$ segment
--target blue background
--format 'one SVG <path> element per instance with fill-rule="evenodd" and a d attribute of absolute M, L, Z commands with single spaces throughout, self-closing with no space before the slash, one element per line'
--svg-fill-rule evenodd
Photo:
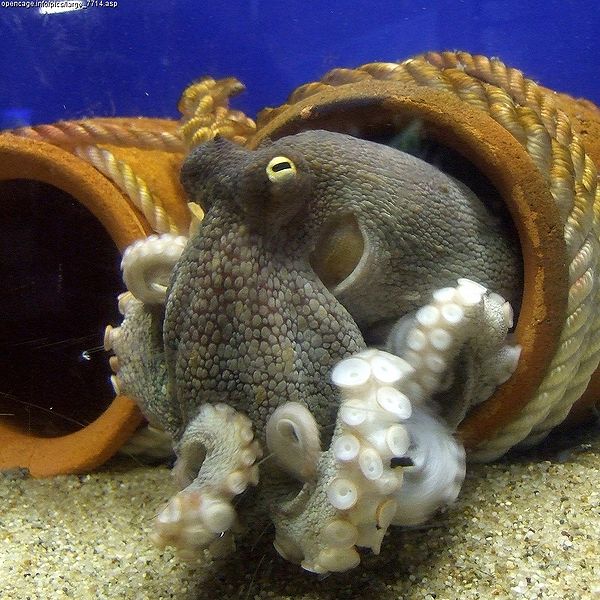
<path fill-rule="evenodd" d="M 222 2 L 211 0 L 118 0 L 118 8 L 93 8 L 77 12 L 41 15 L 38 9 L 0 7 L 0 127 L 90 116 L 120 116 L 137 115 L 178 117 L 176 104 L 183 87 L 205 73 L 218 77 L 235 74 L 249 89 L 233 103 L 252 117 L 261 107 L 280 104 L 296 85 L 318 78 L 334 66 L 356 66 L 365 62 L 398 60 L 426 50 L 460 49 L 499 57 L 551 88 L 600 102 L 600 11 L 596 1 L 522 1 L 478 0 L 426 2 L 395 0 L 360 2 L 348 0 L 257 0 Z"/>

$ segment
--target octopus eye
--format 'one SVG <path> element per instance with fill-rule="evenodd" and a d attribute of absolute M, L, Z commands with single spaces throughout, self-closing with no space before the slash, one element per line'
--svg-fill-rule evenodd
<path fill-rule="evenodd" d="M 296 175 L 296 167 L 292 160 L 284 156 L 276 156 L 270 160 L 266 168 L 266 173 L 270 181 L 274 183 L 288 181 Z"/>

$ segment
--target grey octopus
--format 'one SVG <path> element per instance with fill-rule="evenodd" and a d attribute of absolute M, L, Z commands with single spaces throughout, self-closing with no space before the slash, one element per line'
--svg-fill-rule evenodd
<path fill-rule="evenodd" d="M 150 423 L 171 435 L 177 457 L 174 474 L 180 490 L 156 518 L 153 537 L 156 544 L 175 546 L 183 558 L 196 558 L 206 549 L 220 557 L 263 531 L 270 518 L 275 528 L 274 546 L 281 556 L 317 574 L 351 569 L 360 563 L 359 546 L 378 552 L 389 525 L 418 525 L 457 498 L 465 473 L 465 453 L 452 432 L 470 407 L 484 400 L 514 371 L 521 349 L 508 341 L 513 319 L 511 303 L 517 302 L 521 292 L 520 251 L 499 216 L 467 186 L 423 160 L 384 145 L 326 131 L 307 131 L 249 150 L 219 137 L 194 149 L 184 162 L 180 178 L 189 197 L 206 212 L 186 236 L 160 235 L 136 242 L 124 253 L 123 268 L 128 291 L 120 297 L 121 327 L 107 329 L 106 346 L 117 355 L 112 360 L 115 388 L 135 398 Z"/>

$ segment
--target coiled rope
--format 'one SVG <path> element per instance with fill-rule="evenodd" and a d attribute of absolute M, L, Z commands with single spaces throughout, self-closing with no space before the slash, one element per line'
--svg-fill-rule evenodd
<path fill-rule="evenodd" d="M 182 115 L 180 133 L 188 149 L 192 148 L 214 138 L 217 134 L 227 138 L 238 144 L 244 144 L 249 137 L 253 135 L 256 129 L 256 124 L 243 113 L 229 108 L 229 98 L 244 90 L 244 85 L 234 78 L 227 78 L 216 81 L 210 77 L 206 77 L 194 83 L 184 90 L 179 102 L 178 108 Z"/>
<path fill-rule="evenodd" d="M 568 304 L 558 348 L 545 377 L 534 396 L 515 419 L 474 450 L 471 457 L 476 460 L 490 460 L 501 455 L 511 447 L 527 438 L 533 443 L 546 435 L 549 430 L 564 419 L 574 402 L 581 396 L 600 361 L 600 315 L 596 309 L 600 297 L 600 287 L 595 274 L 600 256 L 600 192 L 597 186 L 597 170 L 574 131 L 566 114 L 557 108 L 552 95 L 515 69 L 508 67 L 498 60 L 461 52 L 426 53 L 401 63 L 371 63 L 355 69 L 333 69 L 321 81 L 302 86 L 290 95 L 289 105 L 329 88 L 367 79 L 386 80 L 416 84 L 452 94 L 476 109 L 486 112 L 515 137 L 524 147 L 547 182 L 562 219 L 569 262 L 569 286 Z M 286 109 L 285 106 L 261 112 L 258 122 L 259 128 Z"/>

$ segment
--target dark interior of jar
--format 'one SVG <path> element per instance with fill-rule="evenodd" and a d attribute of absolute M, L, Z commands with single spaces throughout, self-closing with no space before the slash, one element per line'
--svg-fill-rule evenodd
<path fill-rule="evenodd" d="M 119 266 L 120 254 L 106 231 L 87 209 L 62 190 L 38 181 L 19 179 L 0 182 L 0 280 L 3 284 L 0 328 L 0 419 L 36 436 L 56 437 L 78 430 L 90 423 L 106 409 L 114 396 L 109 380 L 110 372 L 107 357 L 102 348 L 104 327 L 117 321 L 116 296 L 122 288 Z"/>

